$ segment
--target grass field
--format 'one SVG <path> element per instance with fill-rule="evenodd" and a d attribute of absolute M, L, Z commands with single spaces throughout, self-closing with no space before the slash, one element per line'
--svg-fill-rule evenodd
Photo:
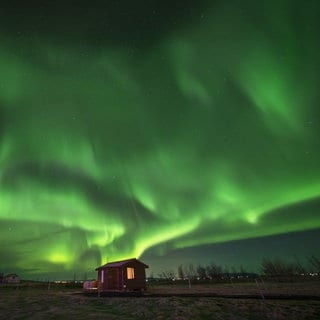
<path fill-rule="evenodd" d="M 207 297 L 173 297 L 98 297 L 94 295 L 89 296 L 82 294 L 80 288 L 64 288 L 52 285 L 48 291 L 48 286 L 28 286 L 15 287 L 0 287 L 0 319 L 76 319 L 80 320 L 89 319 L 174 319 L 178 320 L 191 319 L 258 319 L 290 319 L 294 320 L 313 319 L 320 320 L 320 300 L 284 300 L 254 299 Z M 255 284 L 221 284 L 208 286 L 194 286 L 190 289 L 182 286 L 153 286 L 149 288 L 149 293 L 159 293 L 190 292 L 195 293 L 208 292 L 226 294 L 247 294 L 254 291 L 257 293 L 257 288 Z M 268 284 L 263 289 L 265 294 L 272 292 L 283 293 L 303 293 L 307 295 L 316 294 L 320 296 L 319 283 L 309 283 L 307 284 Z"/>

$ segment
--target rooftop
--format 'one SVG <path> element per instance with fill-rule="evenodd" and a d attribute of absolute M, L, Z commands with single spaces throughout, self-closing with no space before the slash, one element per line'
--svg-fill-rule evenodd
<path fill-rule="evenodd" d="M 132 259 L 129 259 L 118 261 L 108 263 L 96 268 L 96 270 L 107 267 L 121 267 L 132 262 L 137 262 L 143 265 L 144 265 L 145 268 L 148 268 L 148 265 L 145 264 L 135 258 L 130 258 Z"/>

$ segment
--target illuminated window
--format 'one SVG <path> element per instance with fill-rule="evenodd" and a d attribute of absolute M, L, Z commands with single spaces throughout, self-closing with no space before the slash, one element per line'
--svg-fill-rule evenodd
<path fill-rule="evenodd" d="M 104 283 L 104 271 L 102 268 L 101 273 L 101 283 Z"/>
<path fill-rule="evenodd" d="M 134 268 L 128 267 L 127 270 L 127 279 L 134 279 Z"/>

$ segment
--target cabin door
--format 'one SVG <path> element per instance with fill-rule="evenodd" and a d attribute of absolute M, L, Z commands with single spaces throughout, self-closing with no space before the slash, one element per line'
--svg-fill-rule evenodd
<path fill-rule="evenodd" d="M 107 284 L 108 290 L 120 290 L 119 285 L 119 269 L 117 268 L 108 268 L 107 273 Z"/>

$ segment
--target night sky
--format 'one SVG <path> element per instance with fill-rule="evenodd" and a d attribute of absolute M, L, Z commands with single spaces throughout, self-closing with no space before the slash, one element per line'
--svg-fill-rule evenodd
<path fill-rule="evenodd" d="M 262 258 L 280 257 L 288 260 L 319 252 L 320 228 L 320 40 L 320 5 L 318 0 L 298 1 L 294 0 L 138 1 L 45 1 L 11 1 L 0 3 L 0 272 L 15 272 L 26 278 L 67 277 L 93 272 L 96 267 L 108 261 L 136 257 L 150 265 L 150 272 L 176 268 L 178 264 L 215 262 L 222 265 L 241 266 L 257 271 Z"/>

